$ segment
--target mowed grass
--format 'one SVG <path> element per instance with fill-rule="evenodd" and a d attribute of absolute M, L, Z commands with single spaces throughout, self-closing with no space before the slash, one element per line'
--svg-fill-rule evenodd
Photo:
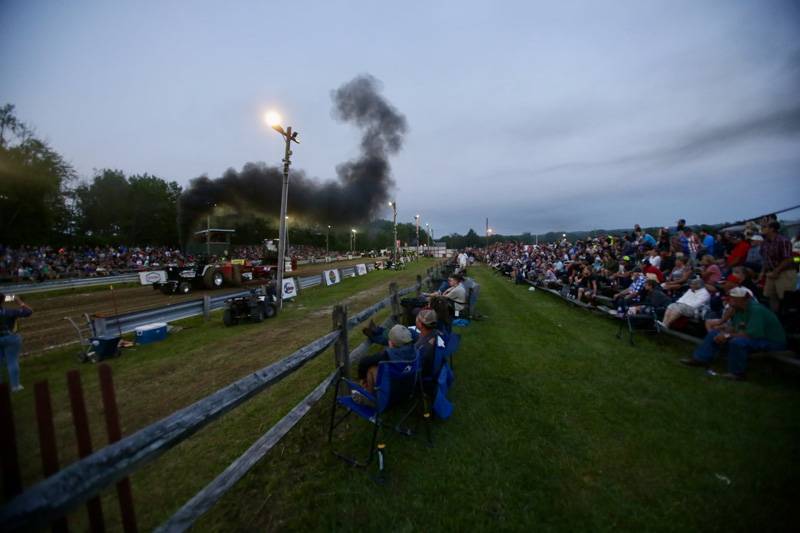
<path fill-rule="evenodd" d="M 331 311 L 333 304 L 345 302 L 352 314 L 389 295 L 389 282 L 396 281 L 401 288 L 414 284 L 417 276 L 435 263 L 431 259 L 412 264 L 402 272 L 376 271 L 366 276 L 346 279 L 335 287 L 318 287 L 304 291 L 275 318 L 259 324 L 248 323 L 231 328 L 224 328 L 220 312 L 212 313 L 210 322 L 199 318 L 180 321 L 182 330 L 171 335 L 166 341 L 125 351 L 122 357 L 106 362 L 112 366 L 123 431 L 127 435 L 188 405 L 248 374 L 281 359 L 300 347 L 330 331 L 332 326 Z M 149 530 L 159 524 L 218 474 L 334 369 L 332 350 L 328 350 L 287 378 L 211 424 L 132 476 L 134 498 L 140 530 Z M 64 373 L 73 369 L 81 371 L 95 450 L 105 445 L 106 439 L 96 368 L 93 364 L 77 364 L 72 347 L 21 360 L 21 376 L 26 389 L 12 397 L 24 483 L 27 487 L 42 478 L 33 399 L 33 382 L 48 380 L 52 394 L 57 443 L 62 466 L 76 461 L 77 453 Z M 104 510 L 110 530 L 120 529 L 113 486 L 103 496 Z M 71 513 L 70 522 L 76 530 L 86 529 L 85 511 Z M 359 342 L 361 334 L 353 331 L 353 343 Z"/>
<path fill-rule="evenodd" d="M 616 339 L 616 322 L 569 306 L 551 295 L 516 286 L 480 267 L 471 271 L 483 287 L 479 310 L 488 317 L 462 329 L 462 344 L 455 361 L 454 417 L 434 425 L 434 447 L 427 447 L 423 440 L 386 432 L 388 483 L 380 486 L 371 479 L 376 469 L 354 469 L 333 456 L 326 441 L 330 394 L 290 434 L 196 525 L 197 530 L 296 531 L 589 531 L 621 529 L 631 531 L 720 531 L 787 530 L 796 527 L 800 455 L 800 395 L 796 378 L 754 363 L 747 383 L 731 383 L 679 365 L 677 359 L 688 354 L 692 347 L 668 338 L 637 336 L 636 348 Z M 351 452 L 366 451 L 370 426 L 353 417 L 335 440 L 336 446 Z"/>

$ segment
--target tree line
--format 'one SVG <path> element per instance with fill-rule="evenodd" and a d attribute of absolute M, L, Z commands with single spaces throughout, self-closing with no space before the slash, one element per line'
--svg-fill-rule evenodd
<path fill-rule="evenodd" d="M 184 247 L 192 235 L 182 235 L 178 221 L 181 186 L 175 181 L 149 174 L 126 175 L 121 169 L 98 169 L 88 180 L 81 180 L 73 167 L 49 144 L 36 136 L 31 128 L 15 116 L 13 104 L 0 107 L 0 244 L 17 247 L 21 245 L 164 245 Z M 331 220 L 332 227 L 307 221 L 296 223 L 289 219 L 289 243 L 325 247 L 326 243 L 331 250 L 348 250 L 352 245 L 352 229 L 356 229 L 355 240 L 357 250 L 391 248 L 393 239 L 393 230 L 391 221 L 380 220 L 354 227 L 339 227 Z M 208 220 L 199 221 L 200 230 L 207 224 L 237 230 L 232 239 L 233 244 L 251 245 L 278 236 L 276 219 L 252 213 L 238 213 L 225 206 L 218 206 Z M 398 223 L 398 240 L 407 245 L 416 245 L 416 226 L 412 223 Z M 427 242 L 427 234 L 420 228 L 420 241 Z"/>

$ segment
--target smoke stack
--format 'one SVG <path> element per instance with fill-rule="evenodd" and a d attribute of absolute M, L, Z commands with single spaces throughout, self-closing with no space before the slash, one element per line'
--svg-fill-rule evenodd
<path fill-rule="evenodd" d="M 385 204 L 394 183 L 388 158 L 401 149 L 407 128 L 406 118 L 379 94 L 380 82 L 370 75 L 360 75 L 332 92 L 333 117 L 345 123 L 352 123 L 362 130 L 361 148 L 359 158 L 339 164 L 336 168 L 337 178 L 323 181 L 307 177 L 302 170 L 291 170 L 288 197 L 290 210 L 293 215 L 322 223 L 355 224 L 373 218 Z M 244 165 L 240 172 L 230 168 L 221 177 L 213 179 L 203 176 L 193 179 L 180 198 L 181 225 L 187 232 L 196 221 L 210 211 L 213 205 L 227 205 L 240 211 L 251 210 L 277 217 L 280 207 L 282 174 L 278 167 L 252 162 Z"/>

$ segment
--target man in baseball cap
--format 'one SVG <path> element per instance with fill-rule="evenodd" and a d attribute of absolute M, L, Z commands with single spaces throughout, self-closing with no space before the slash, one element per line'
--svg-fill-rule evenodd
<path fill-rule="evenodd" d="M 695 351 L 692 358 L 681 359 L 681 363 L 690 366 L 709 367 L 722 349 L 727 349 L 728 357 L 728 372 L 723 377 L 734 380 L 744 380 L 748 354 L 753 352 L 778 351 L 786 349 L 786 337 L 781 324 L 775 314 L 752 297 L 749 291 L 743 287 L 734 287 L 728 293 L 731 307 L 735 310 L 729 326 L 725 326 L 709 331 L 703 342 Z"/>
<path fill-rule="evenodd" d="M 370 392 L 374 392 L 374 388 L 377 376 L 378 364 L 383 361 L 412 361 L 415 357 L 412 333 L 407 327 L 397 324 L 390 329 L 387 336 L 388 339 L 386 348 L 375 354 L 363 357 L 359 362 L 358 369 L 358 376 L 361 381 L 361 385 Z M 364 397 L 360 396 L 355 399 L 359 400 Z"/>

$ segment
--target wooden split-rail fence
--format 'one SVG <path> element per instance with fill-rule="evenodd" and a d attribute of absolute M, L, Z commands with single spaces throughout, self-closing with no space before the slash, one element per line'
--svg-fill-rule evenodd
<path fill-rule="evenodd" d="M 158 527 L 158 531 L 184 531 L 205 513 L 284 437 L 323 396 L 340 375 L 349 375 L 351 365 L 367 353 L 370 341 L 365 341 L 351 351 L 348 344 L 348 332 L 388 306 L 392 311 L 383 326 L 400 321 L 401 312 L 400 298 L 411 293 L 420 294 L 423 282 L 440 276 L 442 264 L 428 270 L 425 280 L 419 275 L 415 285 L 401 289 L 391 282 L 388 297 L 350 317 L 346 305 L 335 305 L 332 315 L 332 331 L 297 350 L 288 356 L 245 377 L 166 417 L 123 438 L 121 434 L 111 369 L 106 363 L 97 366 L 109 445 L 93 452 L 85 401 L 79 371 L 73 370 L 66 374 L 79 460 L 60 470 L 49 388 L 47 381 L 34 384 L 35 404 L 44 479 L 24 491 L 18 458 L 11 394 L 6 384 L 0 384 L 0 452 L 5 500 L 0 510 L 0 532 L 23 531 L 50 527 L 55 531 L 68 531 L 67 515 L 85 504 L 91 532 L 106 531 L 100 497 L 101 492 L 115 485 L 119 503 L 122 528 L 127 532 L 138 531 L 129 476 L 216 419 L 278 382 L 333 346 L 335 367 L 314 389 L 210 483 L 188 501 L 170 518 Z"/>

